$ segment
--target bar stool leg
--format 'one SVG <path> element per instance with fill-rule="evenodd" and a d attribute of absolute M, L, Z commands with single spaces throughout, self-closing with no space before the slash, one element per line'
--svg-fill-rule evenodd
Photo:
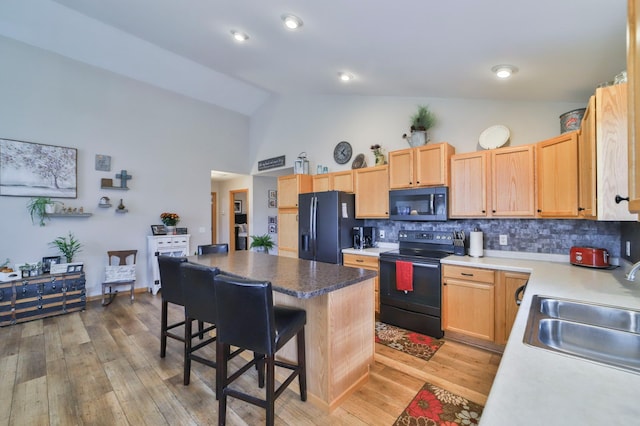
<path fill-rule="evenodd" d="M 266 397 L 266 426 L 273 426 L 275 418 L 275 363 L 274 365 L 275 358 L 275 354 L 266 357 L 266 378 L 267 382 Z"/>
<path fill-rule="evenodd" d="M 192 349 L 192 341 L 191 337 L 192 331 L 192 320 L 189 318 L 185 318 L 185 326 L 184 324 L 185 331 L 184 336 L 185 340 L 184 345 L 184 363 L 183 382 L 184 386 L 189 385 L 190 381 L 191 359 L 190 356 Z"/>
<path fill-rule="evenodd" d="M 160 357 L 163 358 L 166 356 L 167 336 L 167 325 L 168 305 L 168 301 L 162 301 L 161 314 L 161 344 Z"/>
<path fill-rule="evenodd" d="M 303 402 L 307 400 L 306 372 L 306 357 L 305 342 L 305 338 L 304 327 L 297 333 L 297 352 L 299 371 L 298 377 L 299 381 L 300 394 L 300 398 Z"/>

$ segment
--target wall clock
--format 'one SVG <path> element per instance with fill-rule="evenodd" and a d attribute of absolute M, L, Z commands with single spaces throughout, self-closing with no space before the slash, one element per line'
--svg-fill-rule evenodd
<path fill-rule="evenodd" d="M 352 148 L 350 144 L 346 141 L 340 141 L 336 146 L 334 150 L 334 160 L 339 164 L 345 164 L 351 159 L 352 155 Z"/>

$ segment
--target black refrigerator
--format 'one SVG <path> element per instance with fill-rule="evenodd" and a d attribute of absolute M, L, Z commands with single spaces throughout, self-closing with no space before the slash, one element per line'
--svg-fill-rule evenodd
<path fill-rule="evenodd" d="M 328 191 L 324 192 L 299 194 L 299 258 L 304 259 L 336 264 L 342 264 L 342 248 L 353 247 L 352 232 L 352 227 L 364 225 L 364 220 L 355 218 L 355 195 L 338 191 Z"/>

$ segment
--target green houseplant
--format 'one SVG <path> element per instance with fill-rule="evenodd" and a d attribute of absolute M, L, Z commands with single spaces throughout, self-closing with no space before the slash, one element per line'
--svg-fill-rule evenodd
<path fill-rule="evenodd" d="M 37 197 L 31 199 L 27 205 L 27 208 L 30 214 L 32 222 L 35 224 L 35 218 L 39 219 L 39 226 L 45 226 L 45 218 L 47 218 L 47 213 L 51 213 L 49 206 L 54 206 L 54 204 L 50 198 L 46 197 Z"/>
<path fill-rule="evenodd" d="M 269 234 L 259 235 L 261 236 L 252 235 L 250 236 L 252 240 L 249 248 L 255 248 L 257 252 L 263 252 L 268 253 L 268 251 L 274 247 L 274 243 Z"/>
<path fill-rule="evenodd" d="M 428 135 L 428 130 L 434 126 L 436 122 L 435 114 L 425 105 L 419 105 L 416 113 L 412 115 L 410 120 L 411 122 L 410 131 L 411 129 L 411 135 L 404 134 L 403 136 L 409 143 L 412 147 L 424 145 L 429 140 Z"/>
<path fill-rule="evenodd" d="M 75 237 L 70 231 L 68 237 L 57 237 L 54 241 L 50 242 L 50 246 L 57 248 L 61 253 L 65 256 L 67 263 L 73 262 L 73 257 L 82 249 L 82 245 Z"/>

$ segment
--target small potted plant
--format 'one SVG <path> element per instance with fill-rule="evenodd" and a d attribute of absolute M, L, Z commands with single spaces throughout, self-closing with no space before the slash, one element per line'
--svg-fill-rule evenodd
<path fill-rule="evenodd" d="M 436 121 L 435 114 L 430 110 L 428 106 L 423 105 L 419 105 L 416 113 L 411 116 L 411 135 L 404 134 L 403 138 L 407 139 L 410 145 L 414 147 L 423 145 L 429 141 L 428 134 L 428 130 L 434 126 Z"/>
<path fill-rule="evenodd" d="M 58 237 L 53 241 L 49 243 L 49 245 L 56 248 L 65 256 L 67 263 L 73 262 L 73 258 L 75 254 L 81 251 L 82 245 L 75 237 L 70 231 L 68 237 Z"/>
<path fill-rule="evenodd" d="M 269 234 L 265 234 L 260 236 L 252 235 L 251 236 L 252 241 L 249 248 L 254 248 L 254 251 L 259 252 L 268 253 L 268 251 L 274 247 L 274 243 Z"/>
<path fill-rule="evenodd" d="M 163 212 L 160 216 L 162 223 L 166 226 L 167 234 L 170 235 L 174 235 L 176 232 L 176 225 L 180 220 L 179 214 L 173 213 Z"/>
<path fill-rule="evenodd" d="M 35 218 L 37 217 L 39 221 L 39 226 L 45 226 L 45 221 L 44 221 L 48 214 L 51 214 L 55 212 L 55 204 L 50 198 L 46 197 L 37 197 L 31 199 L 28 204 L 27 207 L 31 217 L 32 223 L 35 223 Z"/>

